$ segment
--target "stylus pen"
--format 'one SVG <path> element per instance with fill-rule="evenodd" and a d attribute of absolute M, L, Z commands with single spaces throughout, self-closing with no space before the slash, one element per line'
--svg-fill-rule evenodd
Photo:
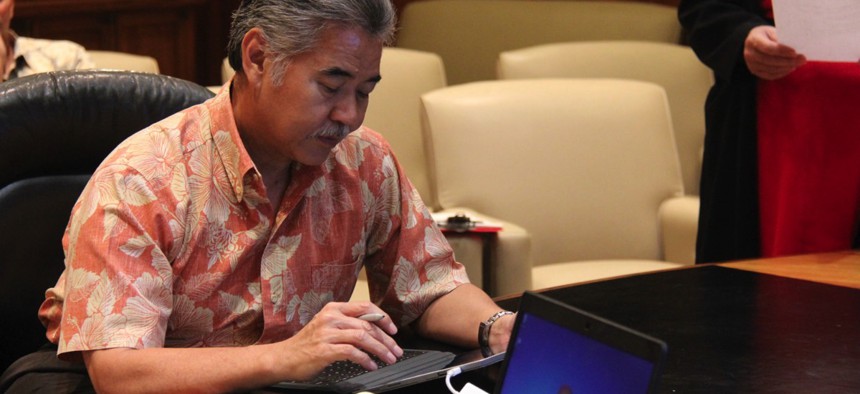
<path fill-rule="evenodd" d="M 376 313 L 367 313 L 369 314 L 364 314 L 358 317 L 358 319 L 370 322 L 374 322 L 382 320 L 385 316 L 384 314 Z"/>

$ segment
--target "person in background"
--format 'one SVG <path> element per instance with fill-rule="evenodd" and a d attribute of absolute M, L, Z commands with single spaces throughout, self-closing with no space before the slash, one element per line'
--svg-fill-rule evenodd
<path fill-rule="evenodd" d="M 372 91 L 381 78 L 379 67 L 383 45 L 392 42 L 396 14 L 389 0 L 249 0 L 234 13 L 227 55 L 236 74 L 213 99 L 162 120 L 127 139 L 99 166 L 75 206 L 63 241 L 67 267 L 54 288 L 49 289 L 39 314 L 61 359 L 82 359 L 98 392 L 234 392 L 269 385 L 283 380 L 309 380 L 334 361 L 350 360 L 372 371 L 378 367 L 370 356 L 394 363 L 403 351 L 391 336 L 406 326 L 424 337 L 494 353 L 506 349 L 515 316 L 499 308 L 483 291 L 468 282 L 468 277 L 381 135 L 361 125 Z M 361 267 L 367 268 L 372 302 L 349 302 Z M 384 314 L 379 322 L 361 320 L 363 314 Z"/>
<path fill-rule="evenodd" d="M 0 0 L 0 37 L 2 41 L 0 45 L 0 67 L 2 67 L 2 81 L 43 72 L 66 70 L 87 69 L 93 68 L 94 64 L 83 47 L 70 41 L 37 39 L 17 36 L 9 27 L 14 14 L 14 0 Z"/>
<path fill-rule="evenodd" d="M 860 113 L 855 107 L 860 101 L 860 63 L 831 63 L 808 61 L 805 56 L 780 42 L 774 24 L 771 0 L 682 0 L 678 7 L 679 20 L 687 32 L 690 44 L 701 60 L 715 72 L 715 82 L 706 102 L 706 136 L 701 182 L 701 203 L 696 260 L 701 263 L 750 258 L 843 250 L 858 246 L 858 210 L 860 203 Z"/>

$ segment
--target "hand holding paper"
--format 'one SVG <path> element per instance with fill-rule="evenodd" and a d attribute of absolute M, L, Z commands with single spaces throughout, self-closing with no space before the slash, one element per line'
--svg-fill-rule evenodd
<path fill-rule="evenodd" d="M 811 61 L 850 62 L 860 62 L 860 4 L 858 0 L 773 0 L 774 15 L 780 42 L 791 47 Z"/>
<path fill-rule="evenodd" d="M 803 55 L 799 55 L 793 48 L 780 43 L 777 39 L 775 27 L 763 25 L 752 29 L 745 40 L 744 47 L 744 58 L 748 68 L 757 77 L 767 80 L 775 80 L 784 77 L 807 62 Z"/>

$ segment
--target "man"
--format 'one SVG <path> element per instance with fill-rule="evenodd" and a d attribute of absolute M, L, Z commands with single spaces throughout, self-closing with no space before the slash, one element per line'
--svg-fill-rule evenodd
<path fill-rule="evenodd" d="M 106 392 L 237 391 L 284 381 L 309 379 L 335 360 L 351 360 L 370 370 L 378 368 L 367 353 L 391 363 L 403 352 L 390 336 L 407 324 L 426 337 L 477 348 L 479 322 L 494 316 L 487 345 L 494 353 L 505 349 L 514 317 L 501 312 L 488 296 L 472 285 L 381 136 L 361 126 L 370 94 L 378 81 L 382 46 L 392 38 L 396 18 L 389 0 L 337 0 L 319 1 L 249 0 L 235 12 L 228 51 L 237 76 L 213 99 L 161 121 L 126 140 L 100 166 L 76 205 L 64 241 L 67 268 L 55 287 L 48 291 L 40 314 L 62 358 L 82 357 L 96 390 Z M 361 267 L 367 268 L 373 302 L 347 302 Z M 357 318 L 370 312 L 386 315 L 374 324 Z"/>
<path fill-rule="evenodd" d="M 69 41 L 56 41 L 19 37 L 11 30 L 10 25 L 14 12 L 14 0 L 0 0 L 0 52 L 0 74 L 2 81 L 43 72 L 94 68 L 93 62 L 82 46 Z"/>

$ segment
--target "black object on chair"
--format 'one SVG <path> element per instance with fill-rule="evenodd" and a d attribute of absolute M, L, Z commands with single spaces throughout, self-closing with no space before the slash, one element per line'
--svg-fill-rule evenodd
<path fill-rule="evenodd" d="M 164 75 L 116 71 L 62 71 L 35 75 L 0 83 L 0 320 L 0 372 L 20 357 L 35 351 L 46 342 L 45 331 L 36 315 L 47 288 L 53 286 L 63 269 L 62 238 L 72 207 L 95 168 L 119 143 L 135 132 L 170 115 L 214 96 L 211 91 L 197 84 Z"/>

